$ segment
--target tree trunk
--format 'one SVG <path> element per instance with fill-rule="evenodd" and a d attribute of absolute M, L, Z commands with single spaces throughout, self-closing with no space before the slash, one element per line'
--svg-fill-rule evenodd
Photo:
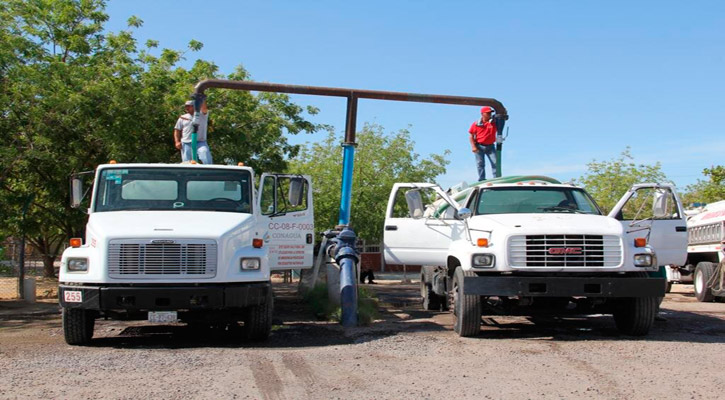
<path fill-rule="evenodd" d="M 44 267 L 44 271 L 43 276 L 49 278 L 54 278 L 55 276 L 55 270 L 54 266 L 55 256 L 48 255 L 44 255 L 42 258 Z"/>

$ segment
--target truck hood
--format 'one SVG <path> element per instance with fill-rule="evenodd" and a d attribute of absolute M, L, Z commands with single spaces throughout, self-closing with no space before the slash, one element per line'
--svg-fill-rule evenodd
<path fill-rule="evenodd" d="M 513 234 L 519 233 L 532 234 L 587 234 L 622 235 L 623 231 L 621 223 L 613 218 L 600 215 L 560 213 L 539 213 L 535 214 L 500 214 L 473 216 L 468 224 L 472 229 L 490 230 L 500 228 Z"/>
<path fill-rule="evenodd" d="M 247 228 L 253 223 L 253 215 L 244 213 L 189 211 L 121 211 L 117 212 L 107 212 L 93 213 L 89 216 L 88 233 L 95 237 L 110 239 L 117 238 L 154 238 L 158 237 L 169 238 L 218 238 L 232 231 Z"/>

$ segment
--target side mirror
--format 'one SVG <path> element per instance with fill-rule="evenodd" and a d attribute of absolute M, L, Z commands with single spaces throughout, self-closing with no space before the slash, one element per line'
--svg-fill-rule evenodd
<path fill-rule="evenodd" d="M 81 179 L 74 175 L 71 179 L 71 199 L 70 206 L 73 208 L 78 208 L 83 200 L 83 183 Z"/>
<path fill-rule="evenodd" d="M 472 211 L 469 209 L 464 207 L 459 209 L 456 212 L 456 218 L 462 220 L 470 218 L 472 215 Z"/>
<path fill-rule="evenodd" d="M 289 184 L 288 201 L 291 207 L 296 207 L 302 204 L 304 200 L 303 195 L 304 197 L 305 192 L 304 188 L 305 184 L 305 180 L 302 178 L 291 178 Z"/>
<path fill-rule="evenodd" d="M 668 191 L 663 189 L 657 189 L 654 193 L 653 214 L 654 218 L 659 219 L 667 217 L 668 207 L 668 201 L 669 197 L 668 195 Z"/>
<path fill-rule="evenodd" d="M 416 189 L 412 189 L 405 192 L 405 196 L 409 212 L 409 216 L 412 218 L 419 218 L 423 217 L 424 209 L 423 200 L 420 191 Z"/>

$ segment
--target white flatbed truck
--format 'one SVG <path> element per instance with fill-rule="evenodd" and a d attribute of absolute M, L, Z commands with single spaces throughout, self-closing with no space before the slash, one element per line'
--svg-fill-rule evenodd
<path fill-rule="evenodd" d="M 253 169 L 242 166 L 175 164 L 104 164 L 96 168 L 84 243 L 78 238 L 63 252 L 59 276 L 59 298 L 62 309 L 64 337 L 68 344 L 85 345 L 92 339 L 96 318 L 147 320 L 153 323 L 178 321 L 191 323 L 228 324 L 243 322 L 243 337 L 249 340 L 263 340 L 270 334 L 273 306 L 270 273 L 275 270 L 304 269 L 312 266 L 314 219 L 310 177 L 298 175 L 263 174 L 257 190 Z M 72 205 L 79 206 L 84 192 L 81 177 L 72 177 Z"/>
<path fill-rule="evenodd" d="M 582 188 L 541 176 L 524 176 L 494 179 L 481 182 L 455 194 L 446 193 L 438 185 L 427 183 L 396 183 L 390 193 L 384 229 L 384 255 L 387 263 L 421 265 L 421 291 L 424 307 L 431 310 L 452 308 L 455 319 L 454 329 L 461 337 L 479 334 L 482 314 L 526 314 L 543 309 L 559 314 L 569 311 L 613 314 L 616 325 L 623 334 L 646 336 L 654 320 L 666 283 L 664 276 L 652 278 L 661 265 L 685 261 L 686 233 L 683 206 L 671 185 L 637 184 L 623 197 L 609 215 L 603 215 L 596 203 Z"/>

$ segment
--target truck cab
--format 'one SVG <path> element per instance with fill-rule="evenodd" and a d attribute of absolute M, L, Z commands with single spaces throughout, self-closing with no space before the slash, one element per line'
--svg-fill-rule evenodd
<path fill-rule="evenodd" d="M 645 335 L 651 326 L 666 284 L 664 278 L 652 277 L 661 266 L 684 259 L 686 243 L 684 215 L 680 201 L 672 186 L 653 184 L 637 185 L 627 192 L 609 215 L 604 215 L 598 205 L 584 189 L 541 176 L 522 176 L 484 181 L 456 193 L 446 193 L 437 185 L 426 183 L 396 183 L 389 198 L 385 224 L 384 249 L 386 263 L 421 265 L 421 293 L 426 309 L 453 309 L 456 319 L 455 330 L 464 337 L 479 333 L 483 309 L 495 309 L 496 313 L 525 312 L 528 306 L 559 305 L 562 312 L 577 304 L 591 306 L 613 313 L 619 330 L 632 335 Z"/>
<path fill-rule="evenodd" d="M 311 268 L 314 225 L 311 183 L 309 177 L 297 175 L 263 174 L 256 188 L 254 171 L 250 167 L 238 166 L 182 164 L 103 164 L 95 170 L 84 240 L 74 239 L 74 245 L 63 252 L 59 277 L 59 297 L 62 308 L 65 339 L 70 344 L 86 344 L 92 339 L 95 318 L 143 319 L 155 322 L 243 323 L 244 338 L 251 340 L 265 339 L 269 334 L 273 309 L 273 297 L 270 274 L 275 270 Z M 80 178 L 72 179 L 73 204 L 78 206 L 84 190 Z"/>

